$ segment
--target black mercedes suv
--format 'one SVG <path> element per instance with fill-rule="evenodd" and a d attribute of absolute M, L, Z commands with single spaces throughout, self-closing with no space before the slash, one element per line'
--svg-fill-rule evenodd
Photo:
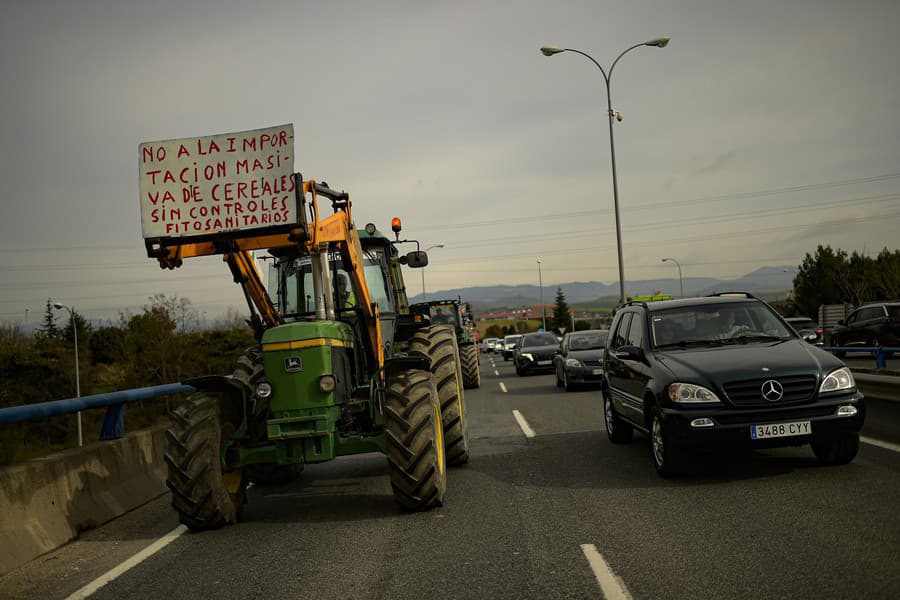
<path fill-rule="evenodd" d="M 629 442 L 635 428 L 650 435 L 652 460 L 659 474 L 665 477 L 681 474 L 688 465 L 691 450 L 726 445 L 757 448 L 810 444 L 816 457 L 824 464 L 844 464 L 856 457 L 866 406 L 849 369 L 836 357 L 804 341 L 768 304 L 745 293 L 667 301 L 626 303 L 615 315 L 604 360 L 603 411 L 609 439 L 615 443 Z"/>

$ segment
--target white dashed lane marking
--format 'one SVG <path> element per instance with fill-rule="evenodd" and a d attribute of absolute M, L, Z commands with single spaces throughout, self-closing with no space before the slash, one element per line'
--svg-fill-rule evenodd
<path fill-rule="evenodd" d="M 604 597 L 608 600 L 616 599 L 621 600 L 631 600 L 632 597 L 628 591 L 622 579 L 615 574 L 593 544 L 582 544 L 581 548 L 600 586 Z"/>
<path fill-rule="evenodd" d="M 527 422 L 521 413 L 517 410 L 513 410 L 513 415 L 526 437 L 532 438 L 536 435 L 534 431 Z"/>

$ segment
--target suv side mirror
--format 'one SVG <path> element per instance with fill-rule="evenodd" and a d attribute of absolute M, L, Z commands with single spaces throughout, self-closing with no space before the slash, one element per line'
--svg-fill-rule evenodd
<path fill-rule="evenodd" d="M 414 251 L 409 253 L 405 256 L 407 265 L 412 268 L 421 268 L 428 265 L 428 258 L 425 251 Z"/>
<path fill-rule="evenodd" d="M 617 358 L 627 360 L 642 361 L 644 357 L 644 353 L 641 347 L 630 345 L 622 345 L 614 353 Z"/>

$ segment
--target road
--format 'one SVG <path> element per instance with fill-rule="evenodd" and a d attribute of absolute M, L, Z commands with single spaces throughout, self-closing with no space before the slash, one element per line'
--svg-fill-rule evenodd
<path fill-rule="evenodd" d="M 661 598 L 900 598 L 900 510 L 900 447 L 863 444 L 855 462 L 841 467 L 819 467 L 808 447 L 762 451 L 746 456 L 707 456 L 690 477 L 668 482 L 656 476 L 644 435 L 629 445 L 612 446 L 603 430 L 599 394 L 594 390 L 566 393 L 555 387 L 552 374 L 516 378 L 510 362 L 482 357 L 482 388 L 466 392 L 472 452 L 470 465 L 450 470 L 444 507 L 425 513 L 404 514 L 393 504 L 383 456 L 363 455 L 308 467 L 301 479 L 285 486 L 251 488 L 243 522 L 214 532 L 181 535 L 92 595 L 98 599 L 147 598 L 185 599 L 204 598 L 593 598 L 606 597 Z M 0 598 L 64 599 L 176 528 L 177 522 L 165 496 L 0 579 Z"/>

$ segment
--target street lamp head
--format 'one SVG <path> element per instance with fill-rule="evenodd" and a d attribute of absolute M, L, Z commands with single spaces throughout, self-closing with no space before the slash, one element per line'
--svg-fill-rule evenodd
<path fill-rule="evenodd" d="M 58 302 L 54 302 L 53 305 L 54 308 L 58 310 L 66 308 L 67 307 L 63 304 Z"/>
<path fill-rule="evenodd" d="M 551 56 L 565 51 L 565 49 L 559 47 L 553 46 L 544 46 L 539 50 L 546 56 Z"/>
<path fill-rule="evenodd" d="M 669 42 L 671 38 L 665 37 L 655 39 L 651 40 L 644 43 L 643 45 L 656 47 L 660 48 L 664 48 Z"/>
<path fill-rule="evenodd" d="M 673 259 L 670 258 L 661 258 L 662 262 L 665 262 Z"/>

